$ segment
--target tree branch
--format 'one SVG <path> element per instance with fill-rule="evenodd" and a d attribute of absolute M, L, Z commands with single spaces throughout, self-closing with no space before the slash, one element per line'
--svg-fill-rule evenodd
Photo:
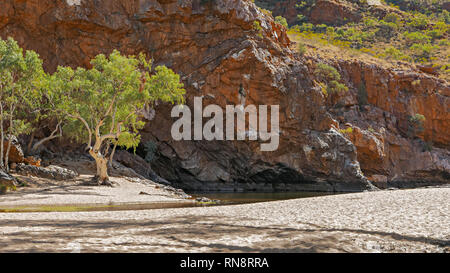
<path fill-rule="evenodd" d="M 79 114 L 75 115 L 68 114 L 68 116 L 74 118 L 78 119 L 84 124 L 88 131 L 89 136 L 88 145 L 88 149 L 90 149 L 92 148 L 91 143 L 92 145 L 92 131 L 89 126 L 89 125 L 84 118 L 82 118 Z"/>
<path fill-rule="evenodd" d="M 61 126 L 62 122 L 61 120 L 57 125 L 55 129 L 51 134 L 51 135 L 39 141 L 35 144 L 33 146 L 31 150 L 31 152 L 32 152 L 36 151 L 39 146 L 46 142 L 55 138 L 61 137 L 62 135 L 62 130 Z M 59 134 L 57 136 L 56 134 L 59 130 Z"/>

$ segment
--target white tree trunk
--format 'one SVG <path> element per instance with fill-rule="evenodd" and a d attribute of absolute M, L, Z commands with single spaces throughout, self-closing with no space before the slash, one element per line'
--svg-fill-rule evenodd
<path fill-rule="evenodd" d="M 35 143 L 31 149 L 31 150 L 32 151 L 28 152 L 32 154 L 36 152 L 39 147 L 40 146 L 44 143 L 53 139 L 60 137 L 60 135 L 51 135 L 53 136 L 46 137 L 42 139 L 36 143 Z"/>
<path fill-rule="evenodd" d="M 8 144 L 5 156 L 5 162 L 4 166 L 6 170 L 6 172 L 9 172 L 9 155 L 11 147 L 12 139 L 12 129 L 13 123 L 12 118 L 13 108 L 11 108 L 11 112 L 9 121 L 8 136 Z"/>
<path fill-rule="evenodd" d="M 101 181 L 103 185 L 104 182 L 109 181 L 108 171 L 107 168 L 107 159 L 103 157 L 96 159 L 97 170 L 97 174 L 99 181 Z"/>
<path fill-rule="evenodd" d="M 26 152 L 28 155 L 32 152 L 31 151 L 32 144 L 34 140 L 35 131 L 33 131 L 30 137 L 30 139 L 27 146 L 26 151 Z"/>
<path fill-rule="evenodd" d="M 107 163 L 108 161 L 104 156 L 98 153 L 96 153 L 92 150 L 90 150 L 90 154 L 94 159 L 96 163 L 96 167 L 97 169 L 95 178 L 97 181 L 99 185 L 110 185 L 108 173 Z"/>
<path fill-rule="evenodd" d="M 4 167 L 3 159 L 4 157 L 4 136 L 3 119 L 3 106 L 0 101 L 0 169 L 3 169 Z"/>
<path fill-rule="evenodd" d="M 112 165 L 113 159 L 117 145 L 117 141 L 114 145 L 113 149 L 110 155 L 109 162 L 108 164 L 111 169 L 112 167 Z"/>
<path fill-rule="evenodd" d="M 57 138 L 62 137 L 62 129 L 61 125 L 62 121 L 60 121 L 56 126 L 55 130 L 52 132 L 50 136 L 46 137 L 39 141 L 35 144 L 33 146 L 31 149 L 31 152 L 28 148 L 28 152 L 35 153 L 39 147 L 40 146 L 44 143 L 53 139 Z M 31 144 L 33 139 L 33 137 L 30 142 Z M 33 134 L 32 136 L 34 136 L 34 131 Z M 58 132 L 59 130 L 59 134 L 57 134 Z"/>
<path fill-rule="evenodd" d="M 103 142 L 113 138 L 117 139 L 119 137 L 119 133 L 102 135 L 100 133 L 100 128 L 103 123 L 103 119 L 96 125 L 95 132 L 95 142 L 93 146 L 94 147 L 90 146 L 91 141 L 91 137 L 89 137 L 89 154 L 93 157 L 96 162 L 97 171 L 96 175 L 94 179 L 96 179 L 99 185 L 104 185 L 113 186 L 113 183 L 109 180 L 108 171 L 108 158 L 106 158 L 104 154 L 102 154 L 101 148 Z M 84 120 L 81 120 L 85 123 L 90 135 L 92 131 Z M 121 132 L 120 128 L 121 124 L 119 123 L 117 127 L 117 132 Z"/>
<path fill-rule="evenodd" d="M 9 155 L 11 147 L 12 137 L 10 133 L 9 136 L 7 148 L 5 156 L 5 162 L 4 166 L 6 170 L 6 172 L 9 172 Z"/>

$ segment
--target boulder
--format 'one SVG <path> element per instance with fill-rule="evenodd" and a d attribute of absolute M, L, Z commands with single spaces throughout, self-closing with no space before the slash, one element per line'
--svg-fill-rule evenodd
<path fill-rule="evenodd" d="M 429 65 L 417 65 L 417 68 L 421 71 L 425 73 L 430 74 L 435 76 L 439 76 L 439 72 L 438 67 L 436 67 Z"/>
<path fill-rule="evenodd" d="M 374 185 L 381 189 L 386 189 L 388 186 L 388 177 L 383 175 L 372 175 L 369 179 Z"/>
<path fill-rule="evenodd" d="M 309 17 L 310 21 L 314 24 L 318 24 L 337 25 L 342 24 L 349 21 L 356 22 L 360 20 L 362 16 L 357 7 L 345 1 L 333 0 L 317 0 L 315 5 L 311 9 Z"/>
<path fill-rule="evenodd" d="M 19 174 L 24 175 L 28 175 L 45 178 L 57 180 L 69 180 L 74 178 L 78 176 L 78 173 L 68 169 L 57 166 L 51 165 L 47 167 L 40 167 L 31 165 L 27 165 L 23 164 L 17 164 L 15 171 Z"/>
<path fill-rule="evenodd" d="M 41 166 L 41 159 L 39 158 L 37 158 L 33 156 L 29 156 L 25 158 L 24 161 L 25 164 L 31 165 L 39 167 Z"/>
<path fill-rule="evenodd" d="M 130 168 L 140 175 L 147 179 L 149 179 L 155 182 L 163 184 L 169 184 L 171 183 L 164 179 L 159 176 L 153 171 L 151 166 L 149 163 L 139 156 L 128 152 L 123 150 L 117 150 L 114 156 L 114 160 L 120 163 L 126 167 Z"/>
<path fill-rule="evenodd" d="M 18 140 L 15 136 L 5 138 L 3 146 L 4 146 L 3 152 L 5 157 L 6 153 L 9 142 L 11 142 L 10 150 L 9 155 L 9 163 L 21 163 L 25 160 L 23 151 L 20 144 Z"/>
<path fill-rule="evenodd" d="M 384 149 L 384 139 L 377 134 L 371 132 L 367 130 L 362 130 L 356 126 L 352 126 L 352 131 L 347 134 L 349 138 L 356 147 L 357 149 L 357 157 L 360 164 L 364 166 L 365 169 L 370 169 L 371 172 L 379 173 L 383 171 L 385 157 L 386 157 Z"/>
<path fill-rule="evenodd" d="M 0 188 L 2 188 L 6 190 L 8 188 L 15 187 L 17 184 L 17 180 L 12 176 L 1 170 L 0 171 Z"/>

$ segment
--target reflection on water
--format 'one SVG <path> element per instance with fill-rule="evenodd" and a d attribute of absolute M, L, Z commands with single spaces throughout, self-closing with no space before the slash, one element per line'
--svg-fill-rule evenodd
<path fill-rule="evenodd" d="M 192 195 L 195 198 L 204 197 L 208 198 L 212 200 L 220 200 L 220 204 L 240 204 L 262 202 L 293 199 L 302 198 L 322 196 L 335 194 L 336 193 L 318 192 L 273 192 L 269 193 L 265 192 L 253 192 L 231 193 L 209 192 L 193 192 L 188 194 Z"/>

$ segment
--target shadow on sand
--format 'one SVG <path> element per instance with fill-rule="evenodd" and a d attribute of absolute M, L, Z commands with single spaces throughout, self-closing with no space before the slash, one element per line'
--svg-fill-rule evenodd
<path fill-rule="evenodd" d="M 345 229 L 327 228 L 308 223 L 298 223 L 308 228 L 296 228 L 276 226 L 251 226 L 237 224 L 241 221 L 252 220 L 256 219 L 239 219 L 235 217 L 209 216 L 184 216 L 182 217 L 166 217 L 162 220 L 107 221 L 103 220 L 86 221 L 64 220 L 0 220 L 0 230 L 18 230 L 5 233 L 0 240 L 0 252 L 57 252 L 72 251 L 66 246 L 72 242 L 78 242 L 83 252 L 111 251 L 116 252 L 128 251 L 135 252 L 143 251 L 148 252 L 274 252 L 339 252 L 362 251 L 355 246 L 354 235 L 362 235 L 362 240 L 367 239 L 375 241 L 380 238 L 405 243 L 421 243 L 444 248 L 449 247 L 450 241 L 417 236 L 410 236 L 393 233 L 352 229 Z"/>

